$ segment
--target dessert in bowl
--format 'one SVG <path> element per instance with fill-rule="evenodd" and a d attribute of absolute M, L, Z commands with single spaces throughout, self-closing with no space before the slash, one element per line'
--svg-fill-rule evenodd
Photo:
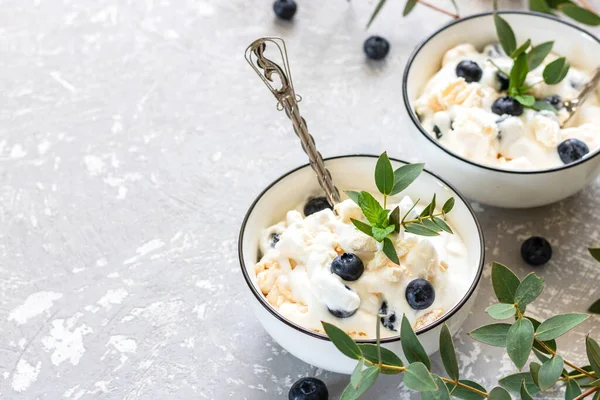
<path fill-rule="evenodd" d="M 529 39 L 535 45 L 554 40 L 552 52 L 543 58 L 527 75 L 524 85 L 529 87 L 528 94 L 537 100 L 534 108 L 525 107 L 507 94 L 509 83 L 508 75 L 513 62 L 500 47 L 492 13 L 474 15 L 452 23 L 439 30 L 418 46 L 409 59 L 404 75 L 403 85 L 405 106 L 412 121 L 414 134 L 421 141 L 428 167 L 450 180 L 467 196 L 483 203 L 504 207 L 533 207 L 555 202 L 576 193 L 597 175 L 600 165 L 599 151 L 600 143 L 600 104 L 597 93 L 592 93 L 577 114 L 561 129 L 568 114 L 561 103 L 576 97 L 590 77 L 591 73 L 600 63 L 600 42 L 592 35 L 569 23 L 544 14 L 525 12 L 500 12 L 501 16 L 513 26 L 519 44 Z M 544 67 L 562 55 L 572 64 L 562 81 L 555 84 L 543 83 Z"/>
<path fill-rule="evenodd" d="M 438 350 L 439 331 L 444 321 L 454 333 L 464 321 L 472 305 L 474 293 L 483 267 L 484 253 L 481 229 L 467 202 L 449 185 L 426 170 L 401 195 L 387 198 L 389 206 L 399 205 L 400 212 L 411 216 L 428 204 L 420 203 L 409 213 L 414 201 L 436 194 L 438 205 L 455 196 L 455 207 L 446 217 L 453 234 L 443 233 L 434 237 L 415 236 L 402 230 L 392 236 L 399 262 L 395 263 L 387 258 L 380 245 L 353 225 L 350 219 L 365 220 L 361 210 L 352 200 L 346 199 L 336 205 L 334 212 L 318 199 L 320 188 L 312 170 L 306 165 L 288 173 L 269 186 L 255 201 L 248 211 L 240 232 L 239 253 L 243 275 L 254 297 L 252 304 L 255 314 L 270 335 L 283 347 L 297 357 L 313 365 L 335 372 L 351 373 L 356 363 L 339 352 L 323 332 L 321 321 L 329 322 L 344 330 L 358 342 L 375 343 L 376 324 L 380 324 L 382 345 L 401 354 L 398 326 L 403 314 L 409 319 L 429 355 Z M 363 190 L 374 193 L 378 190 L 372 176 L 378 158 L 371 156 L 346 156 L 325 160 L 339 190 Z M 394 167 L 402 166 L 403 162 L 393 160 Z"/>

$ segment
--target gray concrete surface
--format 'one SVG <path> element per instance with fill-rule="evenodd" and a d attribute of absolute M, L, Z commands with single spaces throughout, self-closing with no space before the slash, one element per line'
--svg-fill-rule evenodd
<path fill-rule="evenodd" d="M 420 152 L 406 132 L 401 100 L 401 76 L 408 54 L 417 42 L 449 19 L 420 6 L 409 18 L 401 19 L 402 1 L 391 2 L 370 31 L 387 36 L 393 49 L 382 63 L 366 63 L 362 51 L 364 27 L 375 0 L 301 1 L 293 24 L 276 21 L 271 11 L 271 1 L 211 0 L 97 0 L 0 0 L 0 399 L 282 399 L 298 376 L 317 375 L 328 383 L 333 398 L 338 398 L 348 378 L 316 369 L 297 360 L 272 342 L 249 311 L 249 296 L 239 270 L 236 251 L 237 233 L 244 213 L 256 195 L 274 178 L 306 161 L 284 115 L 276 112 L 274 100 L 242 59 L 244 48 L 261 35 L 279 35 L 287 39 L 297 92 L 304 96 L 303 112 L 324 156 L 387 151 L 394 156 L 416 161 Z M 597 205 L 600 187 L 597 181 L 577 196 L 550 207 L 513 212 L 474 205 L 485 231 L 488 261 L 500 260 L 524 275 L 532 270 L 521 262 L 518 252 L 521 241 L 533 233 L 549 237 L 556 252 L 551 264 L 537 270 L 549 286 L 531 311 L 542 318 L 561 311 L 584 311 L 592 299 L 600 297 L 599 266 L 586 254 L 586 247 L 599 244 Z M 490 386 L 514 369 L 501 350 L 479 345 L 462 334 L 456 339 L 463 376 Z M 600 329 L 599 316 L 559 341 L 565 356 L 583 362 L 583 338 L 587 332 Z M 395 377 L 383 377 L 366 398 L 381 399 L 412 398 Z M 491 301 L 488 267 L 468 330 L 488 321 L 483 311 Z M 489 1 L 460 1 L 463 14 L 490 8 Z M 505 7 L 521 7 L 521 1 L 506 1 Z"/>

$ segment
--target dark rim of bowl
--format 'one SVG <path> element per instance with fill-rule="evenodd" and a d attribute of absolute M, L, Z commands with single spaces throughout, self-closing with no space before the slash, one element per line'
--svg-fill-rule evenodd
<path fill-rule="evenodd" d="M 584 163 L 594 158 L 600 154 L 600 148 L 596 149 L 594 153 L 575 162 L 560 166 L 547 169 L 537 170 L 511 170 L 498 168 L 478 163 L 458 155 L 443 146 L 428 133 L 422 126 L 415 112 L 411 106 L 407 91 L 407 87 L 408 75 L 414 60 L 419 53 L 429 41 L 447 29 L 464 21 L 493 15 L 494 12 L 486 12 L 472 15 L 454 21 L 442 27 L 429 36 L 415 47 L 407 62 L 403 75 L 402 86 L 403 98 L 405 106 L 410 117 L 419 130 L 427 139 L 446 153 L 462 161 L 477 167 L 501 173 L 512 174 L 519 174 L 524 175 L 549 173 L 567 169 Z M 600 44 L 600 39 L 577 25 L 571 23 L 550 15 L 536 12 L 522 11 L 499 11 L 498 14 L 514 14 L 527 15 L 551 20 L 568 26 L 584 34 Z"/>
<path fill-rule="evenodd" d="M 287 319 L 283 316 L 267 303 L 265 296 L 257 290 L 250 277 L 243 258 L 243 249 L 244 235 L 247 222 L 256 205 L 261 199 L 271 188 L 290 175 L 302 169 L 310 167 L 310 164 L 305 164 L 290 171 L 281 176 L 270 184 L 258 195 L 249 208 L 245 216 L 241 226 L 238 242 L 238 255 L 242 273 L 247 284 L 254 296 L 264 308 L 276 318 L 288 326 L 304 334 L 323 340 L 331 341 L 326 335 L 318 333 L 303 327 Z M 450 189 L 466 206 L 474 221 L 479 235 L 480 247 L 480 257 L 478 269 L 475 277 L 471 285 L 463 298 L 441 317 L 431 324 L 416 330 L 417 335 L 424 333 L 435 328 L 443 323 L 459 311 L 462 307 L 472 296 L 481 278 L 485 262 L 485 245 L 483 233 L 479 222 L 470 204 L 456 188 L 432 172 L 425 169 L 424 171 L 438 180 Z M 378 156 L 367 154 L 353 154 L 326 158 L 325 161 L 347 158 L 370 158 L 377 159 Z M 395 342 L 400 340 L 400 335 L 384 338 L 379 341 L 385 343 Z M 355 342 L 376 344 L 376 339 L 359 339 Z M 408 164 L 406 161 L 390 157 L 392 161 Z"/>

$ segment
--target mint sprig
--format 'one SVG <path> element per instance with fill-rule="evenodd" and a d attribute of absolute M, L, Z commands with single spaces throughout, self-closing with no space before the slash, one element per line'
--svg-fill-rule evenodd
<path fill-rule="evenodd" d="M 455 202 L 454 198 L 448 199 L 443 206 L 441 212 L 436 213 L 436 194 L 417 218 L 407 219 L 419 200 L 400 219 L 400 210 L 398 206 L 391 210 L 386 209 L 388 197 L 399 194 L 414 182 L 423 170 L 425 164 L 408 164 L 394 170 L 386 152 L 380 155 L 377 162 L 374 175 L 377 188 L 383 196 L 383 206 L 367 191 L 345 191 L 349 198 L 358 204 L 368 222 L 352 219 L 350 220 L 358 230 L 374 238 L 377 242 L 382 243 L 382 250 L 392 262 L 399 264 L 399 259 L 393 243 L 390 237 L 399 233 L 402 226 L 407 232 L 423 236 L 438 236 L 442 231 L 453 233 L 451 229 L 444 220 L 447 213 L 451 211 Z"/>
<path fill-rule="evenodd" d="M 554 42 L 550 41 L 532 47 L 531 39 L 527 39 L 524 43 L 517 47 L 517 41 L 513 30 L 509 23 L 496 12 L 493 16 L 498 39 L 505 53 L 514 61 L 509 74 L 510 81 L 509 82 L 508 95 L 512 97 L 524 106 L 538 110 L 546 110 L 555 111 L 554 107 L 549 107 L 541 101 L 537 101 L 531 94 L 532 86 L 526 85 L 526 79 L 529 72 L 541 65 L 552 49 Z M 549 85 L 555 85 L 562 81 L 566 76 L 570 67 L 570 63 L 566 61 L 565 57 L 561 57 L 546 65 L 543 71 L 543 82 Z"/>

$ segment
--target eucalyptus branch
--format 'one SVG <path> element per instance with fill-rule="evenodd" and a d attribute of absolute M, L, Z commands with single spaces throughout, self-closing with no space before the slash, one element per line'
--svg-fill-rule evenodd
<path fill-rule="evenodd" d="M 588 390 L 580 395 L 574 398 L 573 400 L 580 400 L 585 398 L 599 391 L 600 391 L 600 387 L 592 387 L 592 388 Z"/>
<path fill-rule="evenodd" d="M 461 16 L 457 13 L 453 13 L 444 9 L 443 9 L 423 0 L 417 0 L 418 3 L 422 4 L 422 5 L 434 10 L 449 16 L 455 19 L 459 19 L 460 17 Z"/>
<path fill-rule="evenodd" d="M 563 357 L 563 362 L 570 367 L 579 372 L 580 372 L 580 374 L 591 378 L 595 378 L 594 374 L 590 373 L 591 372 L 586 371 L 565 359 Z M 545 349 L 551 354 L 554 356 L 558 354 L 543 342 L 535 338 L 535 342 L 539 345 Z"/>

